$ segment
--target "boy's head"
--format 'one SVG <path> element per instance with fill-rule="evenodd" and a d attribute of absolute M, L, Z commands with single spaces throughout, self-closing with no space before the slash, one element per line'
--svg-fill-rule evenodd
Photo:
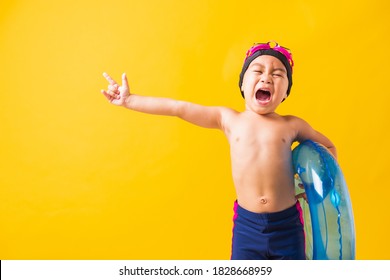
<path fill-rule="evenodd" d="M 239 86 L 241 93 L 244 98 L 244 93 L 242 89 L 242 86 L 244 75 L 252 61 L 258 57 L 262 55 L 268 55 L 273 56 L 277 58 L 282 62 L 285 67 L 287 72 L 288 82 L 287 96 L 289 95 L 292 85 L 292 72 L 294 63 L 292 57 L 290 50 L 286 48 L 279 45 L 278 43 L 271 41 L 271 42 L 260 44 L 256 44 L 247 51 L 245 60 L 243 66 L 242 70 L 239 77 Z"/>

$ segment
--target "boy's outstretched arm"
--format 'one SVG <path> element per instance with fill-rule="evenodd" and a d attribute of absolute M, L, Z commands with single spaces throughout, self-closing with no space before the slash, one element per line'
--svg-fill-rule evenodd
<path fill-rule="evenodd" d="M 188 102 L 166 98 L 142 96 L 129 93 L 130 91 L 126 75 L 122 74 L 122 85 L 117 84 L 108 74 L 104 73 L 103 75 L 109 83 L 107 90 L 102 90 L 103 95 L 113 104 L 144 113 L 179 117 L 193 124 L 207 128 L 214 128 L 223 129 L 222 119 L 224 114 L 231 114 L 233 110 L 222 107 L 214 107 L 204 106 Z"/>

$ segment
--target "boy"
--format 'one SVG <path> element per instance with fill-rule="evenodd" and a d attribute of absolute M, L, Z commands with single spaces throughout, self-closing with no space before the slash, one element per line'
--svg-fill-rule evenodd
<path fill-rule="evenodd" d="M 133 110 L 153 114 L 175 116 L 201 127 L 219 129 L 225 134 L 230 145 L 231 160 L 233 177 L 237 198 L 234 207 L 235 212 L 234 221 L 231 259 L 305 259 L 305 242 L 300 207 L 295 196 L 294 178 L 291 153 L 291 144 L 296 141 L 300 142 L 309 139 L 324 144 L 336 157 L 336 149 L 329 139 L 315 130 L 305 121 L 295 116 L 280 116 L 275 111 L 279 104 L 286 99 L 291 90 L 293 61 L 290 51 L 274 42 L 263 44 L 257 44 L 248 50 L 240 76 L 239 84 L 242 95 L 244 97 L 246 110 L 241 113 L 227 107 L 211 107 L 165 98 L 148 97 L 131 94 L 126 75 L 122 74 L 122 83 L 120 87 L 107 73 L 103 74 L 109 83 L 107 91 L 101 91 L 111 103 Z"/>

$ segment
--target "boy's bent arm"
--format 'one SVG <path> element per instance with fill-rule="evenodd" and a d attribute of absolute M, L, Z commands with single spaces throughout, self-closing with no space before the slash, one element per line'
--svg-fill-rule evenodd
<path fill-rule="evenodd" d="M 337 151 L 335 146 L 331 141 L 331 140 L 321 133 L 315 130 L 305 121 L 299 118 L 295 117 L 294 122 L 296 128 L 297 134 L 296 139 L 300 142 L 310 139 L 311 140 L 319 143 L 323 145 L 331 152 L 333 156 L 337 159 Z"/>
<path fill-rule="evenodd" d="M 335 146 L 331 141 L 331 140 L 321 133 L 317 131 L 314 131 L 314 135 L 312 139 L 312 140 L 320 143 L 326 147 L 337 160 L 337 150 Z"/>

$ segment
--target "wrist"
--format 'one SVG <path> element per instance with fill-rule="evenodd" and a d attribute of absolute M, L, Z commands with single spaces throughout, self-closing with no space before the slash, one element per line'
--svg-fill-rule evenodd
<path fill-rule="evenodd" d="M 122 105 L 124 107 L 128 109 L 134 110 L 133 109 L 133 104 L 134 96 L 133 94 L 129 94 L 127 97 L 126 96 Z"/>

